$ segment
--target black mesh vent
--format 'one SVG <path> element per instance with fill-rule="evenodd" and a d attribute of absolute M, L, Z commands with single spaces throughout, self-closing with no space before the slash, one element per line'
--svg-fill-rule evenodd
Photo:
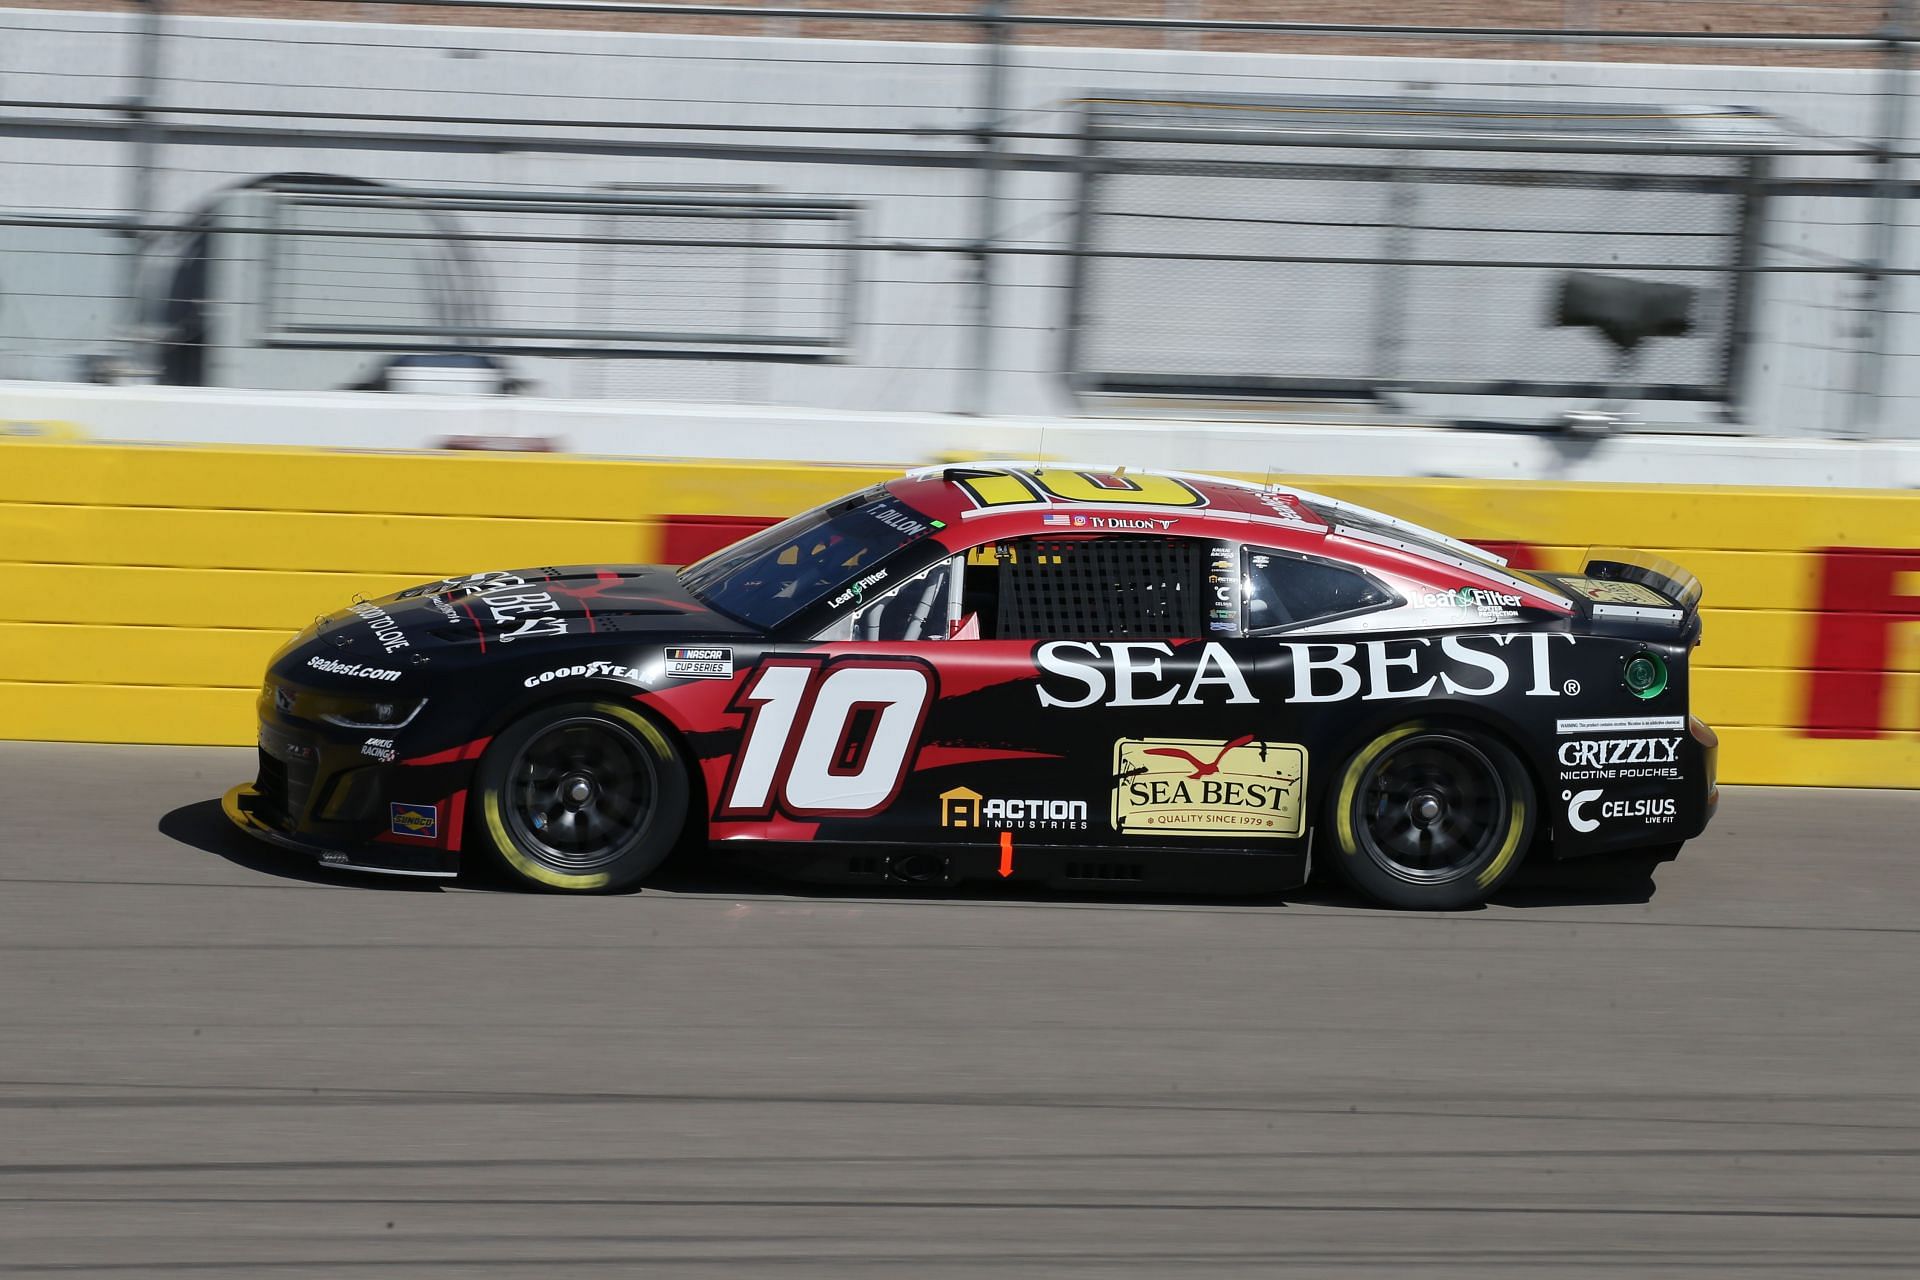
<path fill-rule="evenodd" d="M 253 811 L 271 825 L 290 828 L 303 818 L 315 779 L 316 767 L 313 762 L 283 762 L 261 749 L 258 753 L 259 769 L 254 788 L 259 797 Z"/>
<path fill-rule="evenodd" d="M 1201 635 L 1204 546 L 1187 540 L 1155 537 L 1102 537 L 1060 540 L 1025 539 L 1004 545 L 1000 565 L 999 635 L 1003 638 L 1128 638 L 1192 637 Z"/>
<path fill-rule="evenodd" d="M 287 797 L 288 790 L 286 768 L 281 762 L 261 750 L 258 754 L 259 765 L 255 786 L 257 798 L 254 812 L 273 825 L 285 825 L 288 810 Z"/>

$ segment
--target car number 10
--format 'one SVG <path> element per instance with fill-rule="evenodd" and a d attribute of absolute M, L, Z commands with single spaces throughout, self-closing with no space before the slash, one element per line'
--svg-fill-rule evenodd
<path fill-rule="evenodd" d="M 776 809 L 794 817 L 865 816 L 884 810 L 898 794 L 936 688 L 931 668 L 915 660 L 841 662 L 828 666 L 818 657 L 766 659 L 736 696 L 731 707 L 747 716 L 718 817 L 731 818 L 767 817 Z"/>

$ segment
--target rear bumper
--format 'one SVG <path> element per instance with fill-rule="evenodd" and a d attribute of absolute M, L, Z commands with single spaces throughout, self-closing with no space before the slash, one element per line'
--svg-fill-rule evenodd
<path fill-rule="evenodd" d="M 1719 739 L 1714 730 L 1695 716 L 1688 715 L 1689 734 L 1701 749 L 1704 768 L 1704 795 L 1699 823 L 1692 835 L 1700 834 L 1716 813 L 1719 800 L 1717 773 Z"/>
<path fill-rule="evenodd" d="M 241 784 L 229 790 L 222 798 L 222 808 L 227 818 L 244 832 L 273 846 L 314 858 L 319 864 L 344 870 L 432 878 L 453 878 L 458 872 L 458 854 L 438 849 L 391 846 L 381 844 L 335 845 L 272 824 L 261 802 L 261 796 L 254 784 Z"/>

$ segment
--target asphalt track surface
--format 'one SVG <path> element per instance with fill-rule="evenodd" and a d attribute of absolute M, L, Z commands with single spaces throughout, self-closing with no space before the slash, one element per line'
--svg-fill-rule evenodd
<path fill-rule="evenodd" d="M 30 1276 L 1120 1275 L 1912 1275 L 1920 1261 L 1920 794 L 1729 789 L 1714 829 L 1670 864 L 1536 869 L 1486 911 L 1439 917 L 1373 911 L 1329 889 L 1255 901 L 1048 900 L 994 888 L 944 899 L 797 892 L 736 874 L 687 871 L 664 890 L 582 901 L 326 875 L 225 830 L 212 800 L 251 766 L 244 751 L 0 744 L 0 1274 Z"/>

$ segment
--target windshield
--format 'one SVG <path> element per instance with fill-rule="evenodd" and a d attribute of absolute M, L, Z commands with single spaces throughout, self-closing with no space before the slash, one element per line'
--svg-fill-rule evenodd
<path fill-rule="evenodd" d="M 681 571 L 681 583 L 708 606 L 744 622 L 769 630 L 823 598 L 837 605 L 861 598 L 886 581 L 886 570 L 874 568 L 882 560 L 932 531 L 939 525 L 878 487 L 792 518 L 712 554 Z"/>

